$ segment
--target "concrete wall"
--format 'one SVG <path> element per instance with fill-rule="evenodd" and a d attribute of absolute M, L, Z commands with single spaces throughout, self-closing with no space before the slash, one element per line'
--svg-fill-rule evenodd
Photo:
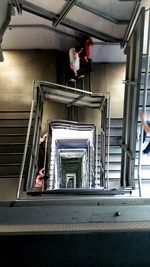
<path fill-rule="evenodd" d="M 44 80 L 54 82 L 56 82 L 56 51 L 36 51 L 8 51 L 4 53 L 5 62 L 0 63 L 0 110 L 30 110 L 33 93 L 32 85 L 34 80 Z M 0 179 L 0 200 L 14 200 L 16 197 L 16 192 L 18 184 L 18 179 Z M 52 112 L 48 112 L 51 113 L 56 112 L 56 108 L 52 107 Z"/>
<path fill-rule="evenodd" d="M 56 74 L 55 51 L 48 51 L 46 52 L 34 50 L 32 51 L 10 51 L 4 52 L 4 62 L 0 63 L 0 77 L 1 97 L 0 99 L 1 109 L 5 109 L 9 108 L 14 109 L 26 109 L 30 108 L 33 92 L 32 88 L 33 80 L 45 80 L 53 82 L 56 82 Z"/>
<path fill-rule="evenodd" d="M 123 116 L 123 112 L 124 92 L 124 87 L 123 80 L 125 80 L 125 63 L 108 63 L 110 64 L 104 63 L 102 64 L 98 63 L 94 63 L 93 66 L 93 73 L 91 74 L 92 84 L 92 92 L 97 93 L 103 93 L 110 92 L 111 104 L 111 117 L 121 118 Z M 93 112 L 89 111 L 91 112 L 85 113 L 84 111 L 84 118 L 86 121 L 89 120 L 93 120 Z M 97 117 L 95 119 L 97 122 Z"/>
<path fill-rule="evenodd" d="M 125 80 L 125 70 L 126 64 L 124 63 L 93 63 L 93 71 L 91 74 L 92 88 L 92 92 L 95 93 L 110 93 L 110 114 L 111 118 L 119 118 L 123 117 L 124 89 L 124 85 L 123 81 Z M 98 126 L 100 126 L 100 122 L 101 118 L 99 110 L 90 109 L 85 107 L 81 109 L 80 110 L 80 122 L 93 123 L 94 123 Z M 88 76 L 85 83 L 85 90 L 89 90 L 88 80 Z"/>
<path fill-rule="evenodd" d="M 126 62 L 126 55 L 124 53 L 123 48 L 120 47 L 120 44 L 108 44 L 103 42 L 99 42 L 95 41 L 94 44 L 94 45 L 91 49 L 91 53 L 93 61 L 94 62 L 111 62 L 118 63 L 122 62 L 122 63 Z"/>

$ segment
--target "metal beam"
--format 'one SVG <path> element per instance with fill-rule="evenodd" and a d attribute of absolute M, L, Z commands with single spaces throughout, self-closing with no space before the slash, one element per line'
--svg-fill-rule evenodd
<path fill-rule="evenodd" d="M 13 0 L 13 4 L 16 8 L 19 15 L 23 14 L 22 13 L 22 6 L 20 2 L 21 1 L 15 0 Z"/>
<path fill-rule="evenodd" d="M 7 12 L 5 20 L 2 25 L 0 29 L 0 43 L 1 41 L 6 29 L 7 29 L 7 27 L 11 19 L 11 15 L 12 5 L 9 3 L 8 2 Z"/>
<path fill-rule="evenodd" d="M 119 0 L 117 1 L 126 2 L 137 2 L 142 0 Z"/>
<path fill-rule="evenodd" d="M 66 26 L 72 29 L 76 30 L 85 34 L 87 34 L 98 39 L 102 40 L 106 42 L 116 42 L 120 43 L 122 40 L 123 39 L 119 39 L 107 34 L 101 32 L 80 24 L 76 22 L 70 20 L 70 19 L 66 19 L 62 21 L 61 24 L 62 25 Z"/>
<path fill-rule="evenodd" d="M 57 19 L 57 15 L 54 13 L 43 8 L 33 4 L 25 0 L 23 0 L 22 3 L 22 10 L 26 11 L 33 14 L 48 20 L 53 21 L 55 19 Z"/>
<path fill-rule="evenodd" d="M 66 32 L 60 31 L 62 30 L 54 29 L 54 28 L 47 25 L 41 24 L 14 24 L 16 25 L 10 24 L 9 27 L 9 29 L 22 28 L 20 29 L 30 28 L 28 29 L 37 28 L 41 28 L 49 31 L 54 32 L 60 35 L 76 39 L 78 40 L 78 37 L 73 35 Z"/>
<path fill-rule="evenodd" d="M 0 46 L 0 62 L 3 62 L 4 61 L 4 57 L 1 49 L 1 43 Z"/>
<path fill-rule="evenodd" d="M 85 34 L 90 35 L 95 38 L 106 42 L 114 42 L 121 43 L 122 39 L 119 39 L 101 32 L 97 31 L 93 29 L 80 24 L 73 21 L 69 19 L 65 19 L 61 21 L 60 24 L 64 26 L 72 29 Z M 48 20 L 53 21 L 57 19 L 57 14 L 54 13 L 35 5 L 30 3 L 30 2 L 24 0 L 23 2 L 22 0 L 22 10 L 29 12 L 33 14 L 41 17 Z"/>
<path fill-rule="evenodd" d="M 86 95 L 83 95 L 85 94 L 81 95 L 72 101 L 71 103 L 67 104 L 67 107 L 69 107 L 76 103 L 84 97 Z"/>
<path fill-rule="evenodd" d="M 124 37 L 123 40 L 122 45 L 121 45 L 124 49 L 125 47 L 126 43 L 127 45 L 127 41 L 128 41 L 131 34 L 132 30 L 135 25 L 136 19 L 137 19 L 137 15 L 139 11 L 140 4 L 140 0 L 135 1 L 137 2 L 134 10 L 132 14 L 132 16 L 129 24 Z"/>
<path fill-rule="evenodd" d="M 48 225 L 52 224 L 56 224 L 83 223 L 94 223 L 101 222 L 105 225 L 104 223 L 108 223 L 108 229 L 106 228 L 109 232 L 111 230 L 110 223 L 114 223 L 111 225 L 116 232 L 118 228 L 113 224 L 124 222 L 129 223 L 139 222 L 141 227 L 147 222 L 148 224 L 146 229 L 150 228 L 150 198 L 145 198 L 141 199 L 133 197 L 133 198 L 122 197 L 120 198 L 110 197 L 108 191 L 106 190 L 106 195 L 105 191 L 100 190 L 96 190 L 97 194 L 93 199 L 90 194 L 90 196 L 75 196 L 77 197 L 62 195 L 52 195 L 46 200 L 41 197 L 35 199 L 31 198 L 22 201 L 12 202 L 4 202 L 4 201 L 0 203 L 0 233 L 2 226 L 11 225 L 17 225 L 16 231 L 18 229 L 18 225 L 31 225 L 33 226 L 39 224 L 39 227 L 41 224 Z M 115 217 L 116 211 L 120 211 L 121 216 Z M 132 231 L 136 229 L 137 225 L 132 228 Z M 113 194 L 113 189 L 109 192 Z M 121 224 L 118 230 L 119 232 L 121 228 Z M 27 231 L 31 230 L 28 226 Z M 102 194 L 105 194 L 104 198 Z M 106 197 L 107 193 L 109 197 Z"/>
<path fill-rule="evenodd" d="M 65 17 L 71 9 L 75 4 L 77 1 L 78 0 L 71 0 L 71 1 L 67 3 L 67 4 L 61 13 L 58 17 L 57 20 L 54 21 L 53 25 L 55 28 L 58 24 L 62 23 L 61 22 Z"/>
<path fill-rule="evenodd" d="M 101 11 L 91 7 L 81 2 L 76 2 L 76 4 L 75 5 L 82 9 L 83 9 L 93 14 L 97 15 L 97 16 L 109 21 L 116 24 L 128 24 L 129 22 L 129 20 L 119 20 Z M 68 1 L 70 2 L 70 0 L 65 0 Z"/>

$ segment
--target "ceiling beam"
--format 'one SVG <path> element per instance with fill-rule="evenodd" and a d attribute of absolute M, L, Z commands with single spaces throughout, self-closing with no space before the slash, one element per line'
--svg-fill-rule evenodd
<path fill-rule="evenodd" d="M 85 95 L 83 95 L 85 94 L 81 95 L 74 99 L 71 103 L 67 104 L 67 107 L 69 107 L 81 100 Z"/>
<path fill-rule="evenodd" d="M 137 16 L 140 11 L 140 0 L 137 0 L 135 6 L 134 10 L 132 14 L 130 22 L 126 31 L 125 35 L 121 44 L 122 47 L 125 48 L 125 44 L 126 45 L 131 33 L 134 26 L 135 25 Z"/>
<path fill-rule="evenodd" d="M 41 24 L 10 24 L 8 28 L 11 30 L 12 29 L 18 28 L 25 29 L 40 28 L 50 31 L 63 36 L 64 37 L 74 38 L 74 39 L 78 40 L 79 37 L 73 35 L 62 31 L 58 29 L 54 29 L 54 28 L 47 25 Z"/>
<path fill-rule="evenodd" d="M 137 2 L 142 0 L 119 0 L 117 1 L 126 2 Z"/>
<path fill-rule="evenodd" d="M 66 16 L 71 9 L 75 4 L 77 1 L 78 0 L 71 0 L 71 2 L 70 0 L 62 11 L 60 15 L 58 17 L 53 23 L 54 28 L 55 27 L 59 24 L 61 23 L 61 22 Z"/>
<path fill-rule="evenodd" d="M 97 39 L 107 42 L 115 42 L 119 43 L 123 40 L 119 38 L 119 39 L 112 36 L 99 31 L 93 29 L 73 21 L 69 19 L 66 19 L 62 21 L 61 24 L 62 25 L 66 26 L 70 28 L 78 31 L 96 38 Z"/>
<path fill-rule="evenodd" d="M 112 23 L 117 24 L 128 24 L 129 22 L 129 20 L 119 20 L 99 10 L 93 8 L 81 2 L 76 2 L 75 5 L 82 9 L 83 9 L 91 13 L 96 15 L 97 16 L 109 21 Z M 65 0 L 68 1 L 70 2 L 70 0 Z"/>
<path fill-rule="evenodd" d="M 13 4 L 16 8 L 19 15 L 23 14 L 22 13 L 22 9 L 21 2 L 17 0 L 13 0 Z"/>
<path fill-rule="evenodd" d="M 2 53 L 1 47 L 1 43 L 0 45 L 0 62 L 3 62 L 4 60 L 3 51 Z"/>
<path fill-rule="evenodd" d="M 55 19 L 57 19 L 57 15 L 54 13 L 43 8 L 33 4 L 27 1 L 23 0 L 22 1 L 22 10 L 26 11 L 33 14 L 48 20 L 53 21 Z"/>
<path fill-rule="evenodd" d="M 61 21 L 60 24 L 64 26 L 85 34 L 89 35 L 96 38 L 97 39 L 107 42 L 115 42 L 119 43 L 123 40 L 121 39 L 119 39 L 107 34 L 98 31 L 88 27 L 75 22 L 69 19 L 65 19 Z M 54 13 L 35 5 L 30 3 L 30 2 L 23 0 L 22 3 L 22 10 L 29 12 L 33 14 L 41 17 L 50 21 L 55 21 L 57 18 L 57 14 Z"/>
<path fill-rule="evenodd" d="M 11 17 L 12 5 L 9 3 L 8 2 L 7 11 L 6 17 L 4 21 L 0 27 L 0 43 L 2 40 L 2 38 L 5 32 L 5 30 L 6 30 L 9 23 L 11 19 Z"/>
<path fill-rule="evenodd" d="M 4 57 L 2 52 L 1 45 L 2 39 L 5 32 L 8 26 L 11 19 L 12 9 L 12 4 L 8 3 L 7 6 L 6 16 L 2 24 L 1 26 L 0 24 L 0 62 L 3 62 L 4 61 Z"/>

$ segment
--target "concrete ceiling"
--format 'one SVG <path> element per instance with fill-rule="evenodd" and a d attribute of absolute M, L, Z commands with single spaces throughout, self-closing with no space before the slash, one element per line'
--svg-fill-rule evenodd
<path fill-rule="evenodd" d="M 3 50 L 30 49 L 56 49 L 66 51 L 72 46 L 77 45 L 84 33 L 92 36 L 96 45 L 93 48 L 93 57 L 95 57 L 95 61 L 99 59 L 99 54 L 101 54 L 101 49 L 107 45 L 106 54 L 108 54 L 108 45 L 112 44 L 111 49 L 117 49 L 120 61 L 126 60 L 123 54 L 123 50 L 119 50 L 122 43 L 126 35 L 132 17 L 140 3 L 138 0 L 69 0 L 27 0 L 29 1 L 21 0 L 12 0 L 14 11 L 14 15 L 11 16 L 11 20 L 7 29 L 4 34 L 1 46 Z M 106 59 L 101 57 L 102 61 Z M 113 55 L 111 60 L 113 62 Z"/>

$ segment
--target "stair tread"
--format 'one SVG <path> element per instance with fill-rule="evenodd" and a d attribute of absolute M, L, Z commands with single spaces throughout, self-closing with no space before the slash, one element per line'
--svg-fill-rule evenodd
<path fill-rule="evenodd" d="M 23 152 L 15 152 L 17 153 L 13 152 L 0 152 L 0 156 L 7 156 L 11 155 L 9 156 L 13 155 L 14 157 L 14 155 L 18 156 L 19 155 L 23 155 Z M 28 152 L 27 154 L 29 154 Z"/>
<path fill-rule="evenodd" d="M 18 120 L 29 120 L 29 118 L 21 117 L 16 118 L 15 116 L 15 118 L 11 117 L 7 118 L 9 117 L 2 117 L 4 118 L 0 118 L 1 121 L 13 120 L 17 121 Z"/>
<path fill-rule="evenodd" d="M 1 134 L 0 132 L 0 137 L 6 137 L 19 136 L 25 136 L 28 134 L 24 133 L 13 133 Z"/>
<path fill-rule="evenodd" d="M 30 113 L 31 112 L 30 108 L 29 110 L 19 110 L 14 109 L 10 110 L 0 110 L 0 113 Z"/>
<path fill-rule="evenodd" d="M 0 179 L 3 179 L 1 178 L 6 179 L 15 178 L 19 179 L 19 174 L 17 175 L 0 175 Z M 25 178 L 25 176 L 22 177 Z"/>
<path fill-rule="evenodd" d="M 9 145 L 7 146 L 12 145 L 25 145 L 24 141 L 23 143 L 0 143 L 0 146 Z M 30 145 L 30 144 L 29 143 L 29 145 Z"/>
<path fill-rule="evenodd" d="M 20 166 L 21 165 L 21 161 L 17 163 L 0 163 L 0 166 Z"/>
<path fill-rule="evenodd" d="M 27 128 L 28 127 L 28 123 L 27 125 L 0 125 L 0 128 Z M 31 127 L 32 129 L 32 126 Z"/>

